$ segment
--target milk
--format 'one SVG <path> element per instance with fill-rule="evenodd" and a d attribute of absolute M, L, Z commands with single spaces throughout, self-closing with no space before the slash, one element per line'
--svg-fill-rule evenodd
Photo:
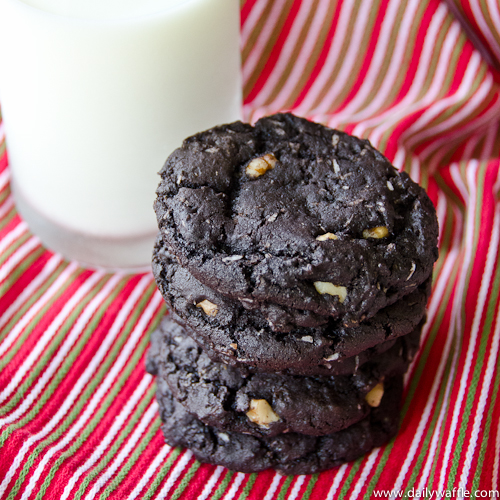
<path fill-rule="evenodd" d="M 95 264 L 125 266 L 148 263 L 157 226 L 152 206 L 159 178 L 157 173 L 170 153 L 188 136 L 218 124 L 234 121 L 240 117 L 241 91 L 239 64 L 239 3 L 235 0 L 22 0 L 0 0 L 0 97 L 15 196 L 22 215 L 46 243 L 72 257 Z M 76 239 L 89 247 L 90 257 L 78 255 L 78 248 L 67 249 L 67 243 Z M 93 255 L 92 243 L 106 242 L 104 253 L 111 251 L 114 255 Z M 130 241 L 140 241 L 140 248 L 131 256 Z M 60 229 L 62 236 L 53 237 Z"/>

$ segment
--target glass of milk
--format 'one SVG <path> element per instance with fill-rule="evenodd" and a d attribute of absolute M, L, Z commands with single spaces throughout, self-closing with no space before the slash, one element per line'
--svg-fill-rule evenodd
<path fill-rule="evenodd" d="M 239 42 L 239 2 L 235 0 L 0 0 L 0 103 L 4 121 L 13 192 L 18 209 L 33 231 L 50 248 L 83 263 L 105 268 L 135 268 L 149 265 L 157 226 L 152 206 L 158 181 L 157 173 L 170 153 L 188 136 L 218 124 L 240 119 L 241 92 Z"/>

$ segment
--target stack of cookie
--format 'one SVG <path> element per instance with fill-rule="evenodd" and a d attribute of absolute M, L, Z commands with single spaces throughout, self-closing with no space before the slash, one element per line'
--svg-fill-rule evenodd
<path fill-rule="evenodd" d="M 154 251 L 153 270 L 158 286 L 171 312 L 152 337 L 147 370 L 157 375 L 158 399 L 166 442 L 190 448 L 198 459 L 248 473 L 272 467 L 285 474 L 314 473 L 354 459 L 389 440 L 397 432 L 403 375 L 418 347 L 437 249 L 438 230 L 435 210 L 424 190 L 395 168 L 367 142 L 287 113 L 264 117 L 253 126 L 239 122 L 215 128 L 189 138 L 170 156 L 162 170 L 155 206 L 160 230 Z"/>

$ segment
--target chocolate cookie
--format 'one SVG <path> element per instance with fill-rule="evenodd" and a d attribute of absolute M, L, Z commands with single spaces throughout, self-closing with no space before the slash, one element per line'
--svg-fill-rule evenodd
<path fill-rule="evenodd" d="M 271 303 L 324 316 L 341 317 L 345 323 L 356 323 L 410 293 L 430 277 L 433 264 L 437 257 L 437 222 L 434 208 L 426 193 L 404 173 L 400 173 L 366 141 L 289 114 L 278 114 L 259 120 L 254 127 L 239 122 L 215 128 L 188 138 L 168 159 L 162 170 L 155 206 L 160 232 L 183 267 L 208 287 L 251 307 L 255 303 Z"/>
<path fill-rule="evenodd" d="M 301 311 L 295 310 L 293 319 L 289 322 L 277 320 L 273 313 L 272 306 L 258 310 L 249 310 L 239 301 L 230 299 L 202 284 L 185 269 L 181 267 L 169 252 L 167 246 L 159 235 L 155 248 L 153 260 L 153 272 L 160 290 L 170 309 L 196 340 L 216 353 L 215 356 L 229 364 L 255 367 L 262 371 L 288 371 L 299 374 L 324 375 L 351 372 L 360 361 L 353 358 L 361 352 L 362 364 L 372 352 L 367 350 L 377 346 L 377 352 L 382 352 L 391 346 L 394 339 L 408 334 L 418 327 L 425 315 L 426 302 L 430 293 L 430 279 L 395 303 L 379 311 L 371 318 L 354 327 L 348 328 L 337 318 L 304 313 L 304 326 L 293 325 Z M 207 304 L 214 306 L 211 311 Z M 343 358 L 352 358 L 349 362 Z"/>
<path fill-rule="evenodd" d="M 273 436 L 281 433 L 292 432 L 319 436 L 339 431 L 366 417 L 370 411 L 369 396 L 376 386 L 375 393 L 385 378 L 405 373 L 408 364 L 399 355 L 398 349 L 392 349 L 372 362 L 364 365 L 351 375 L 331 377 L 301 377 L 279 374 L 253 373 L 213 362 L 208 356 L 185 332 L 183 328 L 167 317 L 160 328 L 153 333 L 148 364 L 157 375 L 159 384 L 165 381 L 176 400 L 184 406 L 187 411 L 206 424 L 225 430 L 259 436 Z"/>
<path fill-rule="evenodd" d="M 258 472 L 272 467 L 283 474 L 313 474 L 355 459 L 384 444 L 397 433 L 399 422 L 399 408 L 402 389 L 402 376 L 386 381 L 385 390 L 379 406 L 371 409 L 369 415 L 354 425 L 335 433 L 319 437 L 292 433 L 287 433 L 271 437 L 257 437 L 240 433 L 223 431 L 205 424 L 186 411 L 183 405 L 177 402 L 170 392 L 165 380 L 159 380 L 157 393 L 163 432 L 167 443 L 172 446 L 181 446 L 189 448 L 200 461 L 224 466 L 230 469 L 245 472 Z"/>

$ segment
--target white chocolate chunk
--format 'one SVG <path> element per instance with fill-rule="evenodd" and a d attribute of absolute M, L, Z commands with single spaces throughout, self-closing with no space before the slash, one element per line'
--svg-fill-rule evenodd
<path fill-rule="evenodd" d="M 334 296 L 338 296 L 340 303 L 343 303 L 346 298 L 347 294 L 347 290 L 345 286 L 339 286 L 332 284 L 334 283 L 317 281 L 313 283 L 319 294 L 328 294 Z"/>
<path fill-rule="evenodd" d="M 257 178 L 259 177 L 269 170 L 274 168 L 277 160 L 273 153 L 269 153 L 261 157 L 256 158 L 249 163 L 245 171 L 247 175 L 251 178 Z"/>
<path fill-rule="evenodd" d="M 218 306 L 215 304 L 206 299 L 196 304 L 196 307 L 203 309 L 204 312 L 209 316 L 215 317 L 218 311 Z"/>
<path fill-rule="evenodd" d="M 270 424 L 279 421 L 280 417 L 276 414 L 268 402 L 264 399 L 252 399 L 250 402 L 250 410 L 246 414 L 249 420 L 254 423 L 262 427 L 268 428 Z"/>
<path fill-rule="evenodd" d="M 241 255 L 232 255 L 227 257 L 226 257 L 221 260 L 224 262 L 232 262 L 237 261 L 243 259 L 243 256 Z"/>
<path fill-rule="evenodd" d="M 306 336 L 302 336 L 300 340 L 304 342 L 310 343 L 314 343 L 312 342 L 314 341 L 312 336 L 308 335 Z"/>
<path fill-rule="evenodd" d="M 379 406 L 384 393 L 384 387 L 383 382 L 380 382 L 376 385 L 366 394 L 365 399 L 370 406 L 373 407 L 377 407 Z"/>
<path fill-rule="evenodd" d="M 322 235 L 317 236 L 316 239 L 317 241 L 336 240 L 339 238 L 334 234 L 329 232 Z"/>
<path fill-rule="evenodd" d="M 409 275 L 408 276 L 406 279 L 407 282 L 413 275 L 416 269 L 416 265 L 413 261 L 412 263 Z"/>
<path fill-rule="evenodd" d="M 326 361 L 335 361 L 339 359 L 340 355 L 339 353 L 336 353 L 331 355 L 326 358 L 322 358 Z"/>
<path fill-rule="evenodd" d="M 334 172 L 338 175 L 340 172 L 340 166 L 336 159 L 333 159 L 333 166 Z"/>
<path fill-rule="evenodd" d="M 385 226 L 379 226 L 369 229 L 365 229 L 363 232 L 363 238 L 368 239 L 370 238 L 379 239 L 387 237 L 389 234 L 388 228 Z"/>

